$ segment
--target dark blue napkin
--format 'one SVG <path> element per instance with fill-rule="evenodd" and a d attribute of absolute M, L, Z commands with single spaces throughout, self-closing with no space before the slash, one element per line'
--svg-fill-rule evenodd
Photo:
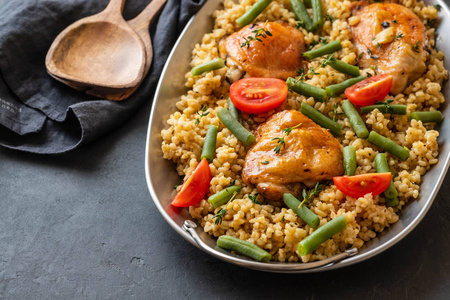
<path fill-rule="evenodd" d="M 169 53 L 178 36 L 191 16 L 196 13 L 206 0 L 168 0 L 157 21 L 152 24 L 150 30 L 154 51 L 154 59 L 149 73 L 137 91 L 129 98 L 120 102 L 101 100 L 77 91 L 48 76 L 45 66 L 45 56 L 55 37 L 65 28 L 79 19 L 102 11 L 109 1 L 73 0 L 16 0 L 14 1 L 0 1 L 0 145 L 8 148 L 43 154 L 60 153 L 74 149 L 116 128 L 128 119 L 146 101 L 152 101 L 154 91 L 160 74 Z M 151 1 L 147 0 L 127 0 L 124 11 L 124 16 L 127 20 L 136 16 Z"/>

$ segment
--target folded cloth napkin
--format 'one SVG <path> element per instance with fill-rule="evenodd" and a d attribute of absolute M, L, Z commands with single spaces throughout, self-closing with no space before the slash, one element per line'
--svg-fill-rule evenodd
<path fill-rule="evenodd" d="M 19 0 L 15 1 L 0 1 L 0 145 L 8 148 L 37 153 L 50 154 L 67 152 L 95 139 L 116 128 L 125 121 L 146 101 L 151 101 L 157 81 L 168 55 L 178 36 L 192 15 L 196 13 L 206 0 L 168 0 L 157 21 L 153 23 L 150 30 L 154 51 L 154 59 L 149 73 L 139 88 L 130 98 L 118 102 L 99 99 L 75 90 L 54 79 L 47 74 L 45 64 L 45 56 L 55 37 L 65 28 L 77 20 L 100 12 L 106 7 L 108 0 L 97 1 L 85 0 Z M 127 0 L 124 11 L 124 18 L 130 19 L 137 15 L 151 1 L 147 0 Z"/>

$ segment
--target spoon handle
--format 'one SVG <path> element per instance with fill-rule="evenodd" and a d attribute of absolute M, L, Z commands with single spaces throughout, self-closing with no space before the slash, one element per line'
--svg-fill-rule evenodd
<path fill-rule="evenodd" d="M 110 0 L 110 1 L 107 6 L 103 12 L 103 13 L 108 15 L 110 16 L 123 18 L 122 15 L 122 13 L 126 0 Z"/>
<path fill-rule="evenodd" d="M 168 0 L 152 0 L 142 12 L 132 20 L 128 21 L 128 24 L 137 32 L 143 29 L 149 30 L 148 29 L 148 28 L 153 18 L 159 11 L 166 2 Z M 119 1 L 117 0 L 111 0 L 114 1 Z"/>

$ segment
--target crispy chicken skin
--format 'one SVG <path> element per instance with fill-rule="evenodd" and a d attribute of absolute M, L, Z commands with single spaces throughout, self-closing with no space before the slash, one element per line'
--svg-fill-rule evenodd
<path fill-rule="evenodd" d="M 253 77 L 273 77 L 283 79 L 297 75 L 296 71 L 303 66 L 302 56 L 301 55 L 305 50 L 305 44 L 302 32 L 284 22 L 268 22 L 267 24 L 263 23 L 258 23 L 250 25 L 231 35 L 221 42 L 219 49 L 221 53 L 226 53 L 229 57 L 234 62 L 244 71 Z M 258 37 L 262 42 L 254 40 L 250 41 L 248 46 L 241 47 L 245 40 L 244 38 L 255 37 L 255 33 L 253 31 L 259 28 L 264 28 L 270 32 L 273 36 Z"/>
<path fill-rule="evenodd" d="M 310 186 L 319 181 L 331 179 L 344 173 L 342 148 L 340 144 L 330 133 L 296 110 L 286 110 L 273 115 L 264 123 L 259 126 L 256 133 L 256 142 L 247 153 L 242 174 L 244 183 L 256 185 L 259 192 L 268 199 L 275 200 L 281 200 L 283 193 L 290 192 L 296 195 L 300 182 Z M 277 142 L 274 138 L 284 136 L 283 129 L 301 124 L 299 127 L 293 129 L 285 138 L 285 148 L 281 147 L 279 154 L 274 152 Z"/>
<path fill-rule="evenodd" d="M 424 25 L 416 15 L 410 10 L 402 5 L 391 3 L 376 3 L 369 5 L 364 1 L 353 3 L 352 7 L 352 14 L 359 17 L 360 22 L 353 26 L 349 26 L 353 41 L 358 53 L 362 55 L 358 64 L 364 68 L 368 68 L 372 66 L 376 66 L 379 73 L 384 73 L 393 75 L 393 84 L 391 90 L 391 94 L 396 94 L 400 93 L 411 83 L 422 75 L 427 69 L 425 64 L 428 54 L 426 50 L 428 46 L 428 39 Z"/>

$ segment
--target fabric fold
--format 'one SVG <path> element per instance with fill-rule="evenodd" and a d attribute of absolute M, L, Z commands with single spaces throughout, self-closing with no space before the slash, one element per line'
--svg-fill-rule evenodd
<path fill-rule="evenodd" d="M 38 153 L 62 153 L 76 148 L 116 128 L 128 119 L 145 101 L 151 101 L 159 76 L 171 49 L 190 17 L 200 9 L 205 0 L 168 0 L 157 21 L 153 23 L 150 29 L 154 51 L 153 62 L 149 73 L 135 93 L 128 99 L 117 102 L 98 99 L 75 90 L 59 82 L 47 74 L 45 66 L 45 57 L 50 46 L 56 36 L 65 28 L 77 20 L 102 11 L 109 1 L 65 0 L 67 1 L 45 0 L 38 1 L 28 0 L 26 1 L 11 1 L 0 8 L 0 145 L 13 149 Z M 136 16 L 150 1 L 141 2 L 128 0 L 124 10 L 124 16 L 130 18 Z"/>

